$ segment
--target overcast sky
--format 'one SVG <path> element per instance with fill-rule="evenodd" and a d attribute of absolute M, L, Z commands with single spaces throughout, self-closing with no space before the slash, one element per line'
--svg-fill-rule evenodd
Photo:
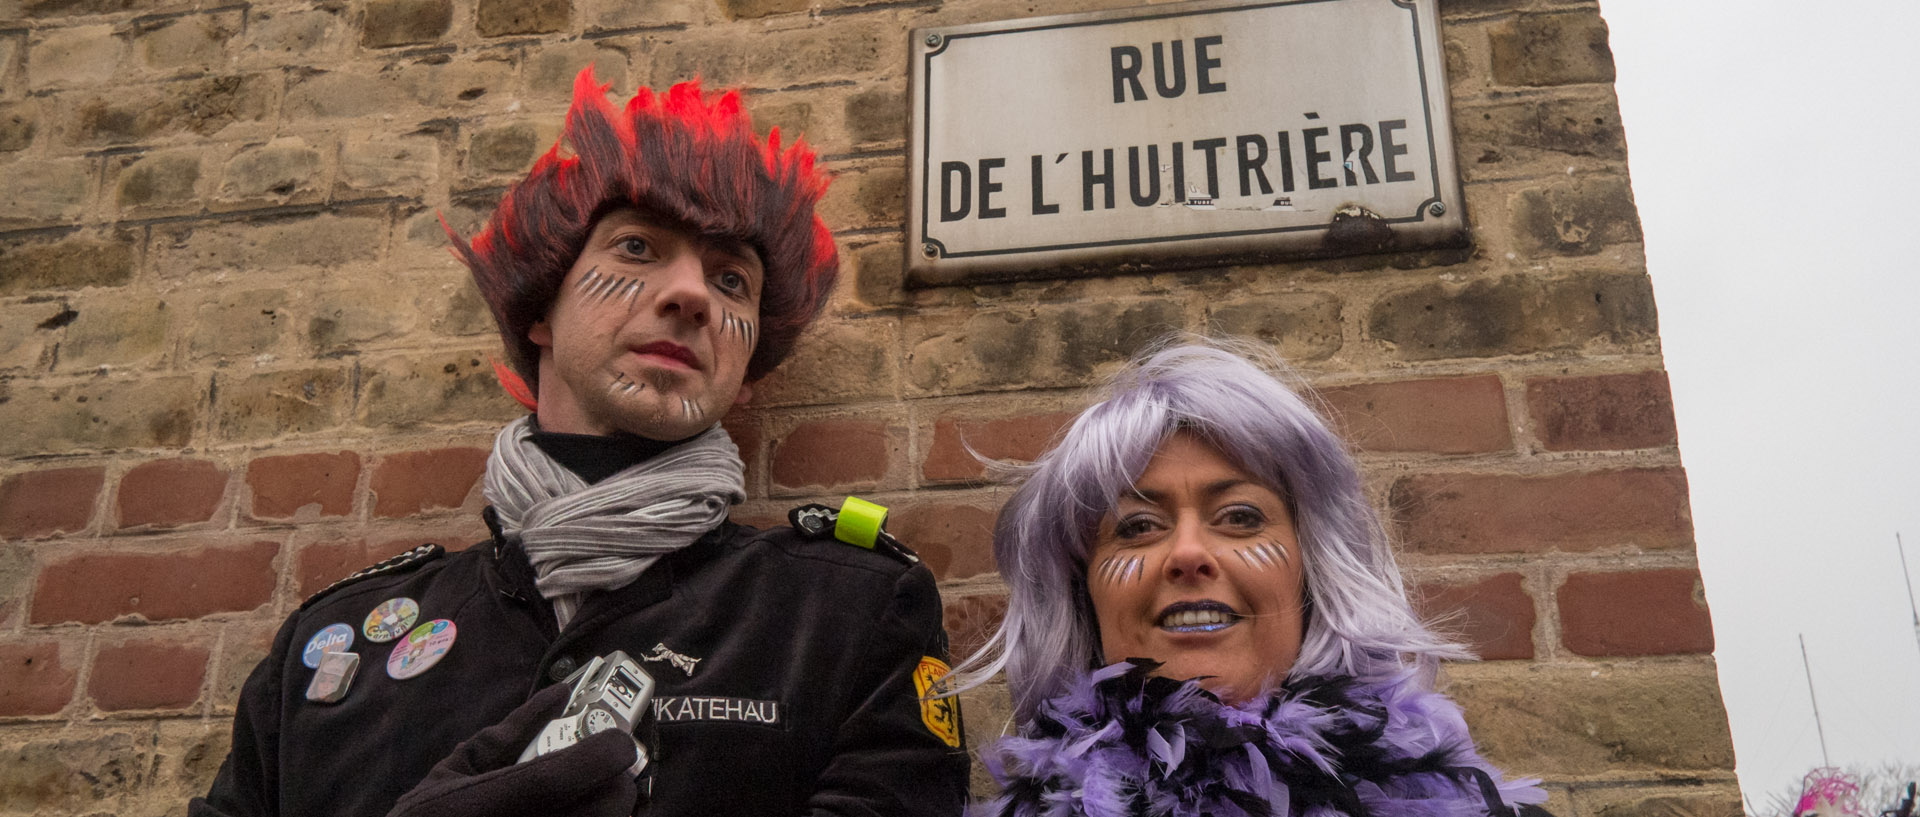
<path fill-rule="evenodd" d="M 1920 762 L 1920 652 L 1894 535 L 1904 533 L 1908 574 L 1920 583 L 1920 385 L 1920 129 L 1920 4 L 1911 0 L 1764 1 L 1741 3 L 1600 0 L 1611 34 L 1635 194 L 1644 229 L 1690 489 L 1700 558 L 1714 621 L 1720 679 L 1730 717 L 1743 789 L 1757 807 L 1822 760 L 1798 639 L 1804 633 L 1828 754 L 1836 765 Z M 1869 815 L 1891 804 L 1866 803 Z"/>

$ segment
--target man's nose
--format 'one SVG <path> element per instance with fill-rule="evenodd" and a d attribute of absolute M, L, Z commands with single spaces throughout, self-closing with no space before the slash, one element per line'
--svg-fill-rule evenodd
<path fill-rule="evenodd" d="M 678 253 L 659 261 L 655 271 L 661 290 L 654 305 L 661 315 L 687 320 L 697 326 L 706 326 L 711 319 L 712 297 L 708 286 L 704 260 L 694 253 Z"/>
<path fill-rule="evenodd" d="M 1176 524 L 1169 542 L 1169 552 L 1162 568 L 1164 579 L 1170 582 L 1190 582 L 1206 579 L 1218 578 L 1221 574 L 1221 567 L 1205 534 L 1203 525 L 1193 522 L 1182 521 Z"/>

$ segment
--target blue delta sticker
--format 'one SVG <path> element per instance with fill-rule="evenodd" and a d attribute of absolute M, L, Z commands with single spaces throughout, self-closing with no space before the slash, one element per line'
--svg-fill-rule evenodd
<path fill-rule="evenodd" d="M 324 654 L 328 652 L 346 652 L 351 646 L 355 637 L 353 628 L 343 623 L 335 623 L 324 628 L 313 635 L 305 646 L 302 657 L 303 663 L 310 668 L 317 668 Z"/>

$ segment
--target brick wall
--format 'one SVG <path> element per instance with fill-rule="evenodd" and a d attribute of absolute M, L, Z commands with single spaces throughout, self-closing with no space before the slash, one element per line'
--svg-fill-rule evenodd
<path fill-rule="evenodd" d="M 1268 339 L 1324 389 L 1405 541 L 1407 571 L 1426 609 L 1446 613 L 1489 660 L 1446 670 L 1488 753 L 1510 769 L 1545 776 L 1562 816 L 1731 815 L 1739 809 L 1673 421 L 1600 10 L 1575 0 L 1443 1 L 1448 70 L 1474 248 L 1259 267 L 917 291 L 901 288 L 907 28 L 1119 6 L 1130 1 L 909 0 L 862 5 L 844 0 L 342 0 L 328 3 L 167 0 L 0 0 L 0 813 L 178 813 L 218 767 L 237 690 L 281 619 L 308 594 L 361 565 L 428 540 L 457 545 L 479 538 L 477 478 L 494 429 L 517 412 L 490 376 L 491 324 L 440 232 L 436 212 L 468 231 L 557 131 L 572 74 L 589 62 L 621 92 L 695 75 L 746 88 L 759 123 L 807 133 L 840 175 L 825 207 L 847 259 L 842 288 L 797 357 L 728 422 L 748 462 L 748 520 L 774 521 L 798 501 L 858 492 L 895 508 L 892 525 L 940 575 L 957 644 L 976 645 L 1005 606 L 987 539 L 1000 491 L 983 485 L 963 442 L 993 456 L 1031 457 L 1078 406 L 1077 392 L 1166 328 L 1232 332 Z M 975 740 L 998 733 L 1005 694 L 991 690 L 967 702 Z"/>

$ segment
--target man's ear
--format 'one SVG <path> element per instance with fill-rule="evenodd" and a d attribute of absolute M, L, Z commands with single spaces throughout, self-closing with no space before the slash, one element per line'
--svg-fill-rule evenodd
<path fill-rule="evenodd" d="M 527 335 L 530 340 L 543 349 L 551 349 L 553 345 L 553 336 L 550 324 L 545 320 L 534 323 L 529 329 Z"/>
<path fill-rule="evenodd" d="M 744 406 L 751 400 L 752 394 L 752 382 L 748 381 L 743 381 L 733 402 L 734 406 Z"/>

